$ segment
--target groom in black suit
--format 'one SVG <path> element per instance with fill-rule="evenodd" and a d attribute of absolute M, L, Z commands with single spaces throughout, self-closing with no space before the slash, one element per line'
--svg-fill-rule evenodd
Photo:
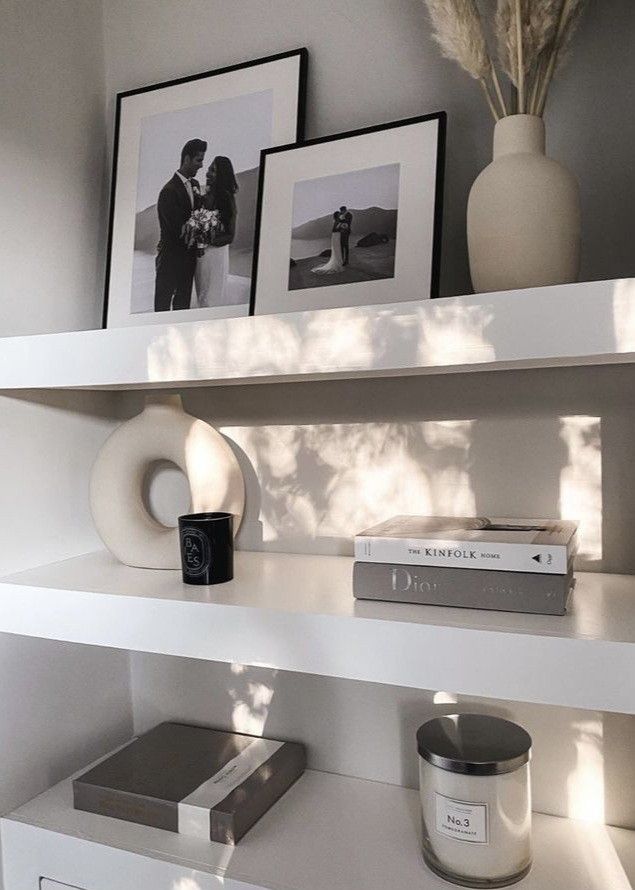
<path fill-rule="evenodd" d="M 174 309 L 189 309 L 196 262 L 196 247 L 188 248 L 182 236 L 182 228 L 196 205 L 196 193 L 192 181 L 203 164 L 207 143 L 199 138 L 187 142 L 182 149 L 180 168 L 162 188 L 158 200 L 157 207 L 160 229 L 160 238 L 156 261 L 156 274 L 154 307 L 156 312 Z"/>

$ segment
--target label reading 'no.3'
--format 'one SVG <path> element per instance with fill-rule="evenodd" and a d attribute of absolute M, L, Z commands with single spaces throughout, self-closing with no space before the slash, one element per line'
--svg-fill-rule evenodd
<path fill-rule="evenodd" d="M 487 804 L 468 802 L 452 799 L 436 793 L 436 830 L 441 834 L 459 841 L 480 844 L 488 844 L 488 811 Z"/>

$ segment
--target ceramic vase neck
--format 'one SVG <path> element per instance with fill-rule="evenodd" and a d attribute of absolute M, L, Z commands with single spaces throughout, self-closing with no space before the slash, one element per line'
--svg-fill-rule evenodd
<path fill-rule="evenodd" d="M 180 394 L 163 394 L 148 394 L 145 398 L 145 408 L 160 407 L 165 407 L 177 410 L 184 411 Z"/>
<path fill-rule="evenodd" d="M 543 118 L 533 115 L 518 114 L 504 117 L 495 124 L 494 134 L 493 155 L 494 159 L 505 155 L 523 153 L 536 153 L 545 154 L 545 128 Z"/>

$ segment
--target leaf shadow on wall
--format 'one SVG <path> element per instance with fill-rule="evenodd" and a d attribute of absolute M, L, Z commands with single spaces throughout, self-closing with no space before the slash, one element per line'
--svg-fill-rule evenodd
<path fill-rule="evenodd" d="M 582 549 L 577 568 L 635 571 L 635 557 L 626 539 L 623 524 L 635 519 L 635 507 L 618 492 L 631 470 L 626 445 L 635 430 L 635 414 L 620 394 L 626 386 L 625 368 L 580 368 L 432 377 L 349 381 L 215 389 L 211 417 L 208 390 L 187 393 L 188 409 L 221 428 L 238 453 L 247 478 L 247 516 L 237 544 L 242 548 L 350 555 L 355 532 L 397 513 L 572 518 L 581 520 Z M 607 559 L 603 560 L 605 539 L 608 543 Z M 613 493 L 610 500 L 604 497 L 604 488 Z"/>

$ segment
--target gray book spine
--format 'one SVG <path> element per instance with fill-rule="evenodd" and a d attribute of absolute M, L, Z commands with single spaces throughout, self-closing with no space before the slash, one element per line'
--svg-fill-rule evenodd
<path fill-rule="evenodd" d="M 555 615 L 565 615 L 568 597 L 574 583 L 572 571 L 565 575 L 541 574 L 424 566 L 416 566 L 379 563 L 355 562 L 353 573 L 353 593 L 356 598 L 363 599 L 456 607 Z"/>
<path fill-rule="evenodd" d="M 80 778 L 73 781 L 74 808 L 77 809 L 126 821 L 177 832 L 178 828 L 178 808 L 175 802 L 154 799 L 119 790 L 105 788 L 85 783 Z"/>

